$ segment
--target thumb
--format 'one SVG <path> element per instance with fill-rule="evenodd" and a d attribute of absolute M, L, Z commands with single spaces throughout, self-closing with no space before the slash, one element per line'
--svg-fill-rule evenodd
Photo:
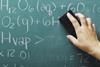
<path fill-rule="evenodd" d="M 74 36 L 70 35 L 67 35 L 67 38 L 75 45 L 79 44 L 78 43 L 78 41 Z"/>

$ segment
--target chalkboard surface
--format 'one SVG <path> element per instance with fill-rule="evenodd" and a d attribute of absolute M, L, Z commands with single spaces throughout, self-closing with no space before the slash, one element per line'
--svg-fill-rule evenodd
<path fill-rule="evenodd" d="M 100 30 L 100 1 L 98 0 L 0 0 L 0 67 L 100 67 L 100 63 L 97 60 L 83 52 L 78 49 L 71 44 L 66 37 L 66 31 L 59 22 L 58 18 L 64 14 L 64 13 L 70 9 L 74 11 L 75 12 L 81 12 L 87 16 L 91 17 L 94 24 L 95 22 L 97 29 L 98 33 Z"/>

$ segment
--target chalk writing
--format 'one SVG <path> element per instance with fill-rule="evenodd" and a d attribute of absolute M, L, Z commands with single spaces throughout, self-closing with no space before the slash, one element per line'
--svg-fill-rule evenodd
<path fill-rule="evenodd" d="M 9 5 L 8 0 L 1 0 L 0 1 L 0 9 L 2 12 L 5 7 L 7 11 L 9 9 Z M 5 1 L 7 2 L 5 3 L 4 1 Z"/>
<path fill-rule="evenodd" d="M 19 0 L 12 1 L 8 0 L 0 0 L 0 59 L 4 60 L 4 63 L 2 60 L 0 63 L 0 67 L 26 67 L 23 63 L 30 63 L 34 64 L 37 59 L 41 60 L 37 62 L 39 62 L 43 61 L 45 63 L 49 61 L 60 61 L 64 62 L 62 66 L 65 67 L 73 67 L 73 65 L 77 59 L 78 56 L 79 62 L 78 60 L 79 65 L 77 66 L 82 67 L 87 67 L 85 64 L 90 64 L 91 62 L 88 61 L 89 57 L 86 57 L 84 58 L 82 53 L 71 54 L 67 56 L 68 55 L 61 53 L 55 52 L 57 49 L 55 50 L 55 46 L 58 48 L 63 45 L 60 41 L 64 40 L 61 34 L 63 33 L 58 34 L 60 29 L 59 17 L 62 15 L 61 12 L 72 9 L 75 12 L 86 12 L 86 14 L 88 14 L 90 13 L 94 15 L 97 14 L 97 16 L 100 16 L 100 5 L 93 2 L 89 3 L 84 1 L 75 0 L 77 1 L 70 1 L 70 2 L 67 0 L 68 2 L 61 1 L 57 2 L 56 0 Z M 41 46 L 44 44 L 50 44 L 50 48 L 48 49 L 49 46 L 46 48 L 39 47 L 41 44 Z M 18 64 L 19 60 L 21 62 L 22 60 L 22 63 Z M 58 40 L 57 37 L 62 37 L 62 38 L 58 38 Z M 52 51 L 53 49 L 54 51 L 54 54 Z M 48 53 L 51 53 L 49 56 Z M 35 46 L 38 45 L 40 45 L 39 46 Z M 6 58 L 7 60 L 7 61 L 5 60 Z M 96 59 L 95 62 L 97 62 Z M 42 31 L 44 32 L 39 32 Z M 56 39 L 57 41 L 55 42 Z M 54 42 L 56 43 L 51 43 Z M 54 47 L 51 46 L 53 46 L 54 44 Z M 42 52 L 43 50 L 43 54 Z M 86 63 L 84 64 L 82 63 Z M 91 5 L 88 5 L 89 4 Z M 62 49 L 61 50 L 62 52 Z M 15 60 L 16 59 L 18 60 Z M 15 62 L 12 62 L 13 61 Z"/>
<path fill-rule="evenodd" d="M 16 37 L 16 38 L 12 36 L 12 35 L 9 31 L 8 33 L 0 32 L 0 37 L 1 35 L 0 40 L 0 41 L 3 45 L 5 42 L 9 42 L 7 43 L 9 44 L 13 43 L 13 45 L 18 46 L 22 46 L 23 47 L 24 45 L 25 49 L 28 49 L 28 44 L 30 43 L 31 39 L 28 37 Z"/>
<path fill-rule="evenodd" d="M 1 67 L 11 67 L 9 66 L 16 67 L 26 67 L 24 65 L 20 65 L 20 66 L 17 64 L 16 63 L 12 64 L 6 63 L 7 64 L 3 63 L 5 64 L 0 64 Z"/>

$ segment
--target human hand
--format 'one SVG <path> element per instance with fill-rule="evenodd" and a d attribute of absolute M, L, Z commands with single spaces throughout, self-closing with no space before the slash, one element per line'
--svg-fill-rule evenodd
<path fill-rule="evenodd" d="M 70 35 L 67 35 L 67 37 L 75 46 L 84 51 L 91 55 L 100 60 L 100 43 L 97 37 L 95 26 L 96 25 L 92 24 L 92 22 L 90 18 L 86 18 L 83 14 L 79 13 L 74 14 L 78 17 L 79 17 L 81 23 L 81 27 L 80 25 L 76 19 L 69 13 L 67 13 L 67 15 L 75 29 L 77 37 L 77 40 L 74 36 Z"/>

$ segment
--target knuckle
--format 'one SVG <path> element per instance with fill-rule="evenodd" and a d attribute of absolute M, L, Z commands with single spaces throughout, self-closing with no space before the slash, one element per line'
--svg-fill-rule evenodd
<path fill-rule="evenodd" d="M 76 15 L 80 18 L 87 18 L 81 13 L 76 13 Z"/>
<path fill-rule="evenodd" d="M 83 32 L 80 30 L 78 30 L 78 33 L 81 34 Z"/>
<path fill-rule="evenodd" d="M 76 23 L 77 23 L 77 20 L 74 19 L 73 22 Z"/>
<path fill-rule="evenodd" d="M 89 25 L 92 25 L 92 22 L 88 21 Z"/>
<path fill-rule="evenodd" d="M 74 18 L 72 18 L 72 22 L 75 23 L 79 22 Z"/>

